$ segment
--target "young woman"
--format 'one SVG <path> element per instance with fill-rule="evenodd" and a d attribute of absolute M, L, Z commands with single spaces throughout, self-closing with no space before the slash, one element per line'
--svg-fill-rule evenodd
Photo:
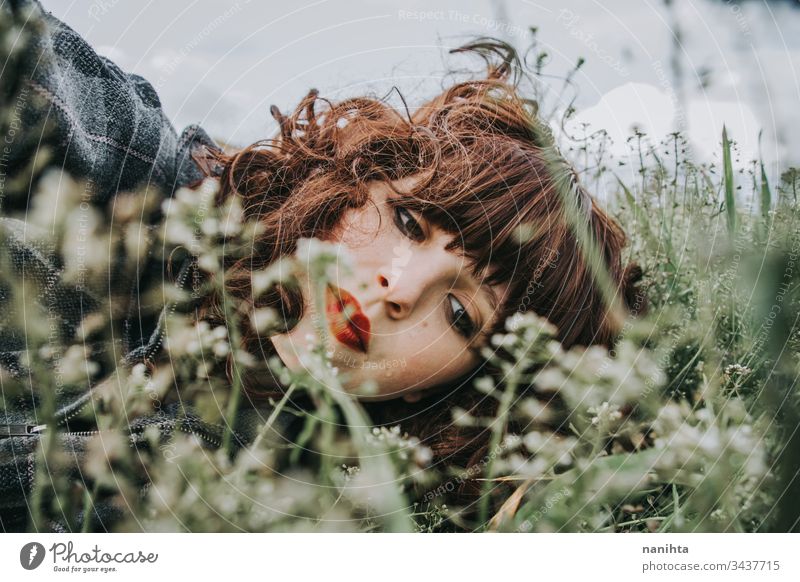
<path fill-rule="evenodd" d="M 257 308 L 272 307 L 283 317 L 283 332 L 263 337 L 245 322 L 242 330 L 244 347 L 259 358 L 277 355 L 289 369 L 300 370 L 309 337 L 321 321 L 328 326 L 332 359 L 341 372 L 345 388 L 362 399 L 373 422 L 400 426 L 432 449 L 437 459 L 467 467 L 480 457 L 488 441 L 485 433 L 452 425 L 453 406 L 491 415 L 495 401 L 471 389 L 472 378 L 486 369 L 480 350 L 513 312 L 533 311 L 553 322 L 564 345 L 611 344 L 619 326 L 582 251 L 578 229 L 589 234 L 601 257 L 615 293 L 630 307 L 642 303 L 634 297 L 638 268 L 621 264 L 624 232 L 577 182 L 575 173 L 557 154 L 548 131 L 512 80 L 519 65 L 512 47 L 498 41 L 476 43 L 456 50 L 480 50 L 489 65 L 485 75 L 451 86 L 414 111 L 394 109 L 378 99 L 363 97 L 331 103 L 311 90 L 289 117 L 271 108 L 281 128 L 277 137 L 225 154 L 199 127 L 191 126 L 178 137 L 161 110 L 156 92 L 143 78 L 126 74 L 95 52 L 70 28 L 45 13 L 37 64 L 26 73 L 30 92 L 51 105 L 46 115 L 56 120 L 54 147 L 59 163 L 73 175 L 90 179 L 95 203 L 107 203 L 117 192 L 146 183 L 170 195 L 177 187 L 197 184 L 205 175 L 220 179 L 218 202 L 240 196 L 246 216 L 265 225 L 249 256 L 227 265 L 226 286 L 230 295 Z M 310 280 L 298 289 L 278 287 L 254 300 L 251 275 L 294 251 L 301 236 L 341 243 L 353 259 L 353 272 L 328 287 L 326 314 L 316 314 L 310 303 Z M 33 459 L 38 421 L 31 416 L 32 405 L 5 425 L 2 445 L 16 446 L 15 458 Z M 4 529 L 19 521 L 33 482 L 14 479 L 10 468 L 7 483 L 0 479 L 10 512 L 0 516 Z M 127 363 L 150 360 L 161 346 L 161 335 L 133 320 L 124 329 L 138 331 L 127 351 Z M 73 333 L 93 303 L 80 295 L 49 284 L 48 291 L 69 318 L 80 303 L 80 317 L 70 322 Z M 276 396 L 280 389 L 272 378 L 246 378 L 245 390 L 253 402 Z M 0 345 L 3 365 L 17 376 L 24 375 L 15 346 Z M 211 298 L 197 314 L 213 324 L 226 325 L 218 300 Z M 55 417 L 71 418 L 92 396 L 61 402 Z M 15 18 L 26 10 L 42 13 L 38 2 L 12 2 Z M 10 155 L 10 169 L 23 166 L 30 153 L 20 150 Z M 42 264 L 35 271 L 50 281 L 58 274 L 54 265 Z M 25 126 L 36 128 L 42 110 L 25 112 Z M 368 397 L 358 392 L 368 380 L 378 388 Z M 12 231 L 8 239 L 25 251 Z"/>
<path fill-rule="evenodd" d="M 490 414 L 496 401 L 471 389 L 473 376 L 487 369 L 480 350 L 514 312 L 532 311 L 553 322 L 564 345 L 611 344 L 619 328 L 581 249 L 571 211 L 596 243 L 618 299 L 629 308 L 643 306 L 634 283 L 642 276 L 636 265 L 623 266 L 620 257 L 626 238 L 620 227 L 577 182 L 576 175 L 562 158 L 551 159 L 554 149 L 550 135 L 511 79 L 518 64 L 513 48 L 499 41 L 470 44 L 457 51 L 480 50 L 490 63 L 485 76 L 455 84 L 413 112 L 394 109 L 380 100 L 364 97 L 330 103 L 312 89 L 289 116 L 271 108 L 280 125 L 280 135 L 228 155 L 212 151 L 195 154 L 201 166 L 222 168 L 219 199 L 241 196 L 247 216 L 265 225 L 251 255 L 228 270 L 228 290 L 240 300 L 277 309 L 289 330 L 265 338 L 249 327 L 242 330 L 249 350 L 263 358 L 277 354 L 289 368 L 298 370 L 320 319 L 328 326 L 332 363 L 342 371 L 345 388 L 357 394 L 364 382 L 373 381 L 378 390 L 370 396 L 359 395 L 376 423 L 397 424 L 432 448 L 438 459 L 468 465 L 477 462 L 486 444 L 486 435 L 452 425 L 452 406 Z M 252 301 L 251 275 L 293 251 L 300 236 L 339 242 L 353 259 L 353 274 L 338 276 L 327 297 L 327 314 L 314 313 L 307 281 L 301 294 L 282 288 Z M 245 388 L 253 400 L 279 395 L 253 378 Z M 224 323 L 219 307 L 207 304 L 204 317 L 217 324 Z M 341 312 L 352 309 L 349 319 Z"/>

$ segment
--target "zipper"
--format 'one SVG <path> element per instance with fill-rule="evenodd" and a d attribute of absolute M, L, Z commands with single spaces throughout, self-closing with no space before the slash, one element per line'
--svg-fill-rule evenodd
<path fill-rule="evenodd" d="M 94 388 L 93 388 L 77 399 L 77 402 L 73 402 L 63 407 L 58 412 L 57 410 L 54 416 L 61 416 L 55 425 L 61 425 L 78 415 L 92 402 L 92 397 L 94 393 Z M 85 400 L 83 403 L 80 403 L 81 398 Z M 70 407 L 76 407 L 70 411 Z"/>
<path fill-rule="evenodd" d="M 71 419 L 80 414 L 88 405 L 92 403 L 92 399 L 96 385 L 80 396 L 72 402 L 62 407 L 53 415 L 60 418 L 56 421 L 56 426 L 60 426 L 65 424 Z M 46 428 L 47 424 L 35 425 L 20 423 L 0 423 L 0 438 L 14 436 L 34 436 L 39 434 Z M 92 434 L 96 434 L 100 431 L 96 430 L 94 431 L 77 431 L 75 432 L 65 431 L 64 434 L 70 434 L 78 436 L 87 436 Z"/>
<path fill-rule="evenodd" d="M 13 436 L 32 436 L 40 433 L 47 426 L 45 425 L 15 424 L 0 424 L 0 437 Z"/>
<path fill-rule="evenodd" d="M 73 402 L 69 403 L 56 412 L 56 416 L 61 416 L 56 422 L 56 426 L 64 425 L 71 419 L 79 415 L 93 401 L 94 387 Z M 38 436 L 47 428 L 46 424 L 35 425 L 26 423 L 0 423 L 0 438 L 15 436 Z M 196 430 L 186 424 L 186 418 L 182 424 L 176 417 L 173 427 L 186 433 L 195 435 L 216 448 L 221 447 L 221 440 L 200 430 Z M 87 436 L 99 434 L 100 430 L 91 430 L 89 431 L 56 431 L 65 434 L 77 436 Z M 160 428 L 171 421 L 154 423 Z M 223 426 L 213 425 L 219 429 L 224 430 Z"/>
<path fill-rule="evenodd" d="M 56 411 L 55 416 L 61 416 L 56 423 L 56 427 L 62 425 L 79 414 L 91 403 L 95 387 L 91 389 L 78 398 L 76 402 L 72 402 L 64 406 L 60 410 Z M 0 423 L 0 438 L 15 436 L 33 436 L 41 433 L 47 425 L 34 425 L 22 423 Z M 149 342 L 138 349 L 144 348 L 148 357 L 151 353 L 159 348 L 163 342 L 163 322 L 169 307 L 165 305 L 162 309 L 154 334 L 158 340 L 151 337 Z M 186 258 L 183 263 L 176 279 L 175 285 L 180 289 L 184 287 L 192 265 L 192 258 Z M 218 447 L 220 446 L 220 442 L 206 435 L 179 426 L 180 430 L 193 434 Z M 135 348 L 125 356 L 125 361 L 130 362 L 141 357 Z M 65 432 L 63 433 L 79 436 L 86 436 L 100 433 L 96 431 Z M 172 307 L 173 312 L 178 302 L 173 302 Z"/>
<path fill-rule="evenodd" d="M 179 419 L 175 419 L 175 421 L 170 421 L 155 423 L 145 426 L 143 430 L 149 426 L 156 426 L 160 430 L 166 425 L 171 425 L 173 430 L 177 429 L 184 433 L 191 434 L 196 436 L 217 448 L 221 447 L 221 441 L 208 434 L 199 430 L 196 430 L 188 426 L 184 423 L 180 423 Z M 222 428 L 218 425 L 213 425 Z"/>
<path fill-rule="evenodd" d="M 36 425 L 23 423 L 0 423 L 0 438 L 15 436 L 35 436 L 40 434 L 46 429 L 47 425 L 45 424 Z M 91 401 L 90 397 L 89 399 L 74 410 L 63 416 L 57 421 L 56 426 L 62 425 L 79 414 Z M 64 433 L 80 436 L 86 436 L 100 432 L 98 431 L 82 431 L 70 432 L 68 431 Z"/>
<path fill-rule="evenodd" d="M 219 440 L 214 439 L 210 436 L 193 430 L 189 427 L 186 427 L 179 423 L 178 429 L 189 434 L 193 434 L 197 436 L 216 447 L 220 447 L 221 443 Z"/>
<path fill-rule="evenodd" d="M 43 434 L 48 425 L 12 424 L 0 424 L 0 438 L 16 436 L 37 436 Z M 199 430 L 196 430 L 181 423 L 177 423 L 172 427 L 188 434 L 192 434 L 198 437 L 217 448 L 221 445 L 221 441 Z M 89 431 L 56 431 L 62 434 L 76 436 L 89 436 L 99 434 L 101 430 L 91 430 Z M 162 427 L 165 423 L 156 423 L 155 426 Z"/>
<path fill-rule="evenodd" d="M 46 423 L 42 425 L 18 424 L 0 424 L 0 438 L 16 436 L 38 436 L 44 433 L 47 427 Z M 79 436 L 87 436 L 100 433 L 99 429 L 90 431 L 59 431 L 64 434 Z"/>

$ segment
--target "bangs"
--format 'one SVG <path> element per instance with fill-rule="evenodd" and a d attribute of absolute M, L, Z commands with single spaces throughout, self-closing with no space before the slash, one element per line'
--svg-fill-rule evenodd
<path fill-rule="evenodd" d="M 510 284 L 510 289 L 504 306 L 499 306 L 501 321 L 511 314 L 525 292 L 532 277 L 551 259 L 565 231 L 560 209 L 552 192 L 552 183 L 534 146 L 526 147 L 506 136 L 489 133 L 473 137 L 468 148 L 454 147 L 439 158 L 437 166 L 430 171 L 419 174 L 421 178 L 407 191 L 395 190 L 404 197 L 404 205 L 418 212 L 428 221 L 454 237 L 445 249 L 463 254 L 474 277 L 484 285 Z"/>

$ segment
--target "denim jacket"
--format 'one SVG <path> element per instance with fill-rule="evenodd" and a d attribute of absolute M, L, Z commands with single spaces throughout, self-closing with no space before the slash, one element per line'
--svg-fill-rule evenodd
<path fill-rule="evenodd" d="M 178 187 L 197 185 L 205 175 L 189 154 L 197 147 L 220 149 L 199 125 L 190 125 L 178 135 L 164 113 L 154 87 L 142 77 L 124 72 L 111 61 L 97 54 L 74 30 L 44 10 L 37 0 L 7 0 L 0 4 L 0 19 L 18 22 L 22 30 L 33 35 L 34 54 L 26 55 L 21 73 L 3 73 L 0 80 L 5 87 L 20 85 L 21 94 L 35 94 L 44 100 L 45 107 L 22 107 L 20 132 L 37 132 L 44 117 L 54 125 L 48 144 L 53 154 L 51 164 L 92 183 L 96 204 L 105 204 L 118 192 L 146 186 L 163 196 L 171 196 Z M 32 394 L 10 401 L 4 395 L 0 412 L 0 530 L 25 531 L 29 526 L 29 504 L 34 485 L 36 451 L 46 427 L 37 415 L 38 397 Z M 35 298 L 40 305 L 54 307 L 63 333 L 74 333 L 81 319 L 97 304 L 90 295 L 59 283 L 60 268 L 46 244 L 26 236 L 27 225 L 21 220 L 6 216 L 0 203 L 0 242 L 8 251 L 16 271 L 44 283 L 42 296 Z M 140 432 L 147 426 L 156 423 L 164 440 L 176 431 L 194 433 L 205 446 L 218 447 L 223 427 L 203 422 L 189 404 L 174 402 L 155 413 L 132 420 L 129 429 L 131 446 L 145 446 Z M 87 442 L 97 431 L 71 429 L 70 420 L 92 405 L 94 385 L 81 394 L 58 395 L 56 419 L 60 444 L 74 455 L 73 477 L 79 477 Z M 132 364 L 154 354 L 162 342 L 161 317 L 147 325 L 138 319 L 139 281 L 134 281 L 130 291 L 129 317 L 121 347 L 125 363 Z M 5 326 L 8 290 L 0 288 L 0 373 L 25 378 L 22 354 L 26 348 L 24 331 Z M 89 531 L 107 531 L 122 514 L 119 506 L 96 499 L 90 518 Z M 252 438 L 262 415 L 250 408 L 241 411 L 234 429 L 234 444 L 243 445 Z M 2 169 L 9 177 L 24 167 L 35 153 L 21 146 L 5 151 Z M 69 531 L 68 521 L 83 527 L 85 516 L 80 514 L 68 520 L 53 515 L 46 525 L 51 532 Z M 174 284 L 186 286 L 188 265 L 184 263 Z M 25 23 L 44 22 L 40 29 Z M 150 483 L 142 482 L 142 496 Z"/>

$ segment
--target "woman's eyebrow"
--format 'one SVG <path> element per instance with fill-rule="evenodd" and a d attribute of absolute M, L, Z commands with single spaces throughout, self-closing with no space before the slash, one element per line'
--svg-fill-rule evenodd
<path fill-rule="evenodd" d="M 481 276 L 470 269 L 468 277 L 477 288 L 484 290 L 484 293 L 491 308 L 492 312 L 496 311 L 499 305 L 499 298 L 496 289 L 491 285 L 482 282 L 485 278 L 485 276 Z M 451 252 L 464 259 L 465 255 L 463 249 L 454 249 L 449 252 Z"/>
<path fill-rule="evenodd" d="M 481 328 L 470 343 L 488 341 L 488 335 L 494 324 L 496 317 L 496 313 L 500 303 L 498 293 L 494 286 L 482 282 L 473 272 L 465 277 L 469 282 L 468 284 L 474 286 L 478 291 L 475 295 L 476 300 L 478 294 L 482 292 L 491 309 L 491 313 L 486 318 L 480 308 L 478 308 L 481 319 Z"/>
<path fill-rule="evenodd" d="M 484 284 L 481 284 L 480 287 L 486 291 L 487 298 L 493 312 L 497 310 L 499 302 L 497 292 L 493 286 Z"/>
<path fill-rule="evenodd" d="M 485 321 L 486 325 L 494 319 L 494 314 L 497 310 L 499 305 L 499 298 L 496 289 L 491 285 L 483 283 L 476 283 L 473 278 L 473 282 L 480 292 L 481 290 L 490 307 L 491 311 L 488 317 L 482 317 Z"/>
<path fill-rule="evenodd" d="M 492 310 L 492 312 L 496 311 L 499 305 L 499 296 L 494 286 L 483 282 L 487 279 L 485 274 L 479 275 L 471 271 L 471 276 L 475 282 L 476 287 L 483 290 L 485 295 Z"/>

